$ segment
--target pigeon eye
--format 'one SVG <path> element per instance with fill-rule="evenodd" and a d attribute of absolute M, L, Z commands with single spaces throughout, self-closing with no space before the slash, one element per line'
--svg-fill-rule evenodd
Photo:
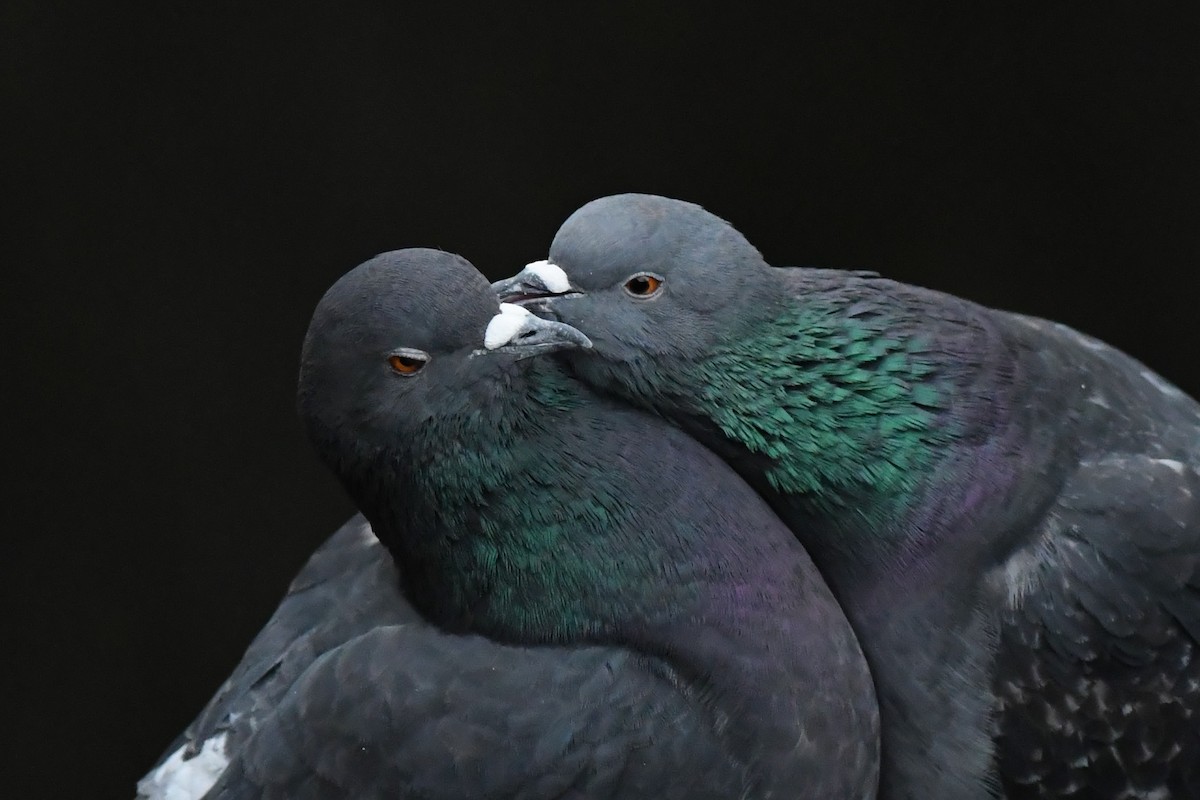
<path fill-rule="evenodd" d="M 388 362 L 393 371 L 401 375 L 408 376 L 414 375 L 422 369 L 427 362 L 428 358 L 410 354 L 403 354 L 393 353 L 388 358 Z"/>
<path fill-rule="evenodd" d="M 648 273 L 640 273 L 628 279 L 624 285 L 626 292 L 635 297 L 646 298 L 656 296 L 661 289 L 663 281 L 661 277 Z"/>

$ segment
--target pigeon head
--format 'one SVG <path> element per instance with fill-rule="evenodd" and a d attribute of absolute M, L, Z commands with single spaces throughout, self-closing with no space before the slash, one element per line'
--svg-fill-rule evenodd
<path fill-rule="evenodd" d="M 655 417 L 603 399 L 572 380 L 554 359 L 532 356 L 588 346 L 588 339 L 571 327 L 498 302 L 485 278 L 462 258 L 433 250 L 404 250 L 378 256 L 341 277 L 319 302 L 303 347 L 298 403 L 311 443 L 397 561 L 411 599 L 426 617 L 449 629 L 479 631 L 516 640 L 552 641 L 626 625 L 629 636 L 666 596 L 693 602 L 698 587 L 691 579 L 665 589 L 656 577 L 663 563 L 694 564 L 697 570 L 724 574 L 735 561 L 748 565 L 766 526 L 777 529 L 770 546 L 790 552 L 796 543 L 752 492 L 706 450 Z M 725 527 L 756 514 L 755 537 L 725 537 Z M 682 512 L 699 504 L 708 509 L 704 526 L 692 525 Z"/>
<path fill-rule="evenodd" d="M 946 434 L 938 415 L 946 406 L 942 377 L 926 353 L 951 344 L 932 344 L 919 334 L 923 313 L 890 302 L 873 275 L 827 270 L 775 268 L 730 224 L 691 203 L 647 195 L 620 195 L 593 201 L 575 212 L 558 230 L 546 261 L 532 263 L 515 277 L 492 285 L 499 297 L 578 328 L 595 343 L 591 350 L 566 355 L 577 378 L 680 421 L 709 446 L 745 455 L 773 489 L 805 498 L 822 509 L 856 507 L 858 495 L 886 494 L 889 503 L 909 502 L 915 478 Z"/>
<path fill-rule="evenodd" d="M 832 782 L 857 788 L 813 795 L 858 796 L 874 785 L 877 707 L 869 672 L 848 622 L 803 549 L 760 497 L 713 453 L 660 418 L 612 400 L 573 380 L 556 359 L 531 357 L 590 345 L 577 329 L 498 302 L 489 284 L 464 259 L 432 250 L 406 250 L 377 256 L 340 279 L 318 304 L 303 350 L 298 406 L 316 448 L 395 559 L 406 597 L 424 618 L 445 632 L 482 634 L 497 643 L 564 646 L 568 655 L 584 644 L 616 645 L 645 661 L 663 691 L 679 691 L 701 709 L 701 727 L 729 741 L 741 791 L 761 795 L 809 778 L 836 764 Z M 642 720 L 658 699 L 614 685 L 617 703 L 631 704 Z M 520 674 L 504 689 L 523 703 Z M 553 680 L 572 680 L 573 671 L 564 667 Z M 840 764 L 843 753 L 855 760 L 849 772 Z M 601 670 L 597 680 L 612 683 L 612 673 Z M 562 751 L 562 737 L 554 735 L 551 749 Z"/>
<path fill-rule="evenodd" d="M 429 452 L 434 444 L 453 441 L 455 430 L 478 420 L 478 411 L 514 395 L 509 384 L 528 367 L 527 357 L 565 348 L 589 346 L 587 338 L 566 324 L 540 319 L 513 305 L 500 308 L 485 278 L 461 257 L 434 249 L 406 249 L 379 255 L 350 271 L 331 287 L 318 304 L 303 345 L 298 396 L 299 412 L 314 446 L 344 482 L 353 477 L 344 473 L 381 455 Z"/>
<path fill-rule="evenodd" d="M 598 199 L 580 208 L 563 224 L 553 241 L 548 260 L 531 263 L 515 277 L 492 285 L 499 296 L 587 331 L 595 346 L 594 355 L 610 361 L 629 362 L 648 357 L 706 353 L 718 336 L 727 335 L 737 309 L 761 295 L 762 283 L 755 274 L 769 270 L 760 253 L 730 224 L 694 204 L 652 195 L 624 194 Z"/>

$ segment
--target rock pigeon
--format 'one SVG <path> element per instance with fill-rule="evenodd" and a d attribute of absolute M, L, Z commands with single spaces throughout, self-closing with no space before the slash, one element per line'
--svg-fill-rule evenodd
<path fill-rule="evenodd" d="M 754 491 L 712 452 L 652 415 L 607 401 L 576 382 L 547 353 L 591 345 L 576 329 L 498 303 L 485 278 L 458 256 L 432 250 L 404 250 L 377 256 L 341 278 L 320 301 L 303 346 L 299 410 L 314 447 L 359 508 L 392 560 L 375 553 L 375 565 L 396 575 L 364 602 L 389 608 L 376 627 L 352 633 L 311 659 L 283 693 L 238 707 L 272 705 L 247 732 L 209 747 L 194 733 L 191 746 L 222 767 L 209 797 L 600 798 L 875 797 L 878 778 L 878 709 L 871 676 L 848 621 L 799 542 Z M 242 695 L 259 667 L 231 683 Z M 231 717 L 220 707 L 204 717 Z"/>
<path fill-rule="evenodd" d="M 1200 572 L 1200 406 L 1126 354 L 1059 324 L 996 310 L 866 272 L 770 267 L 738 230 L 694 204 L 648 195 L 618 195 L 588 203 L 564 222 L 546 259 L 493 286 L 501 298 L 577 327 L 594 346 L 564 354 L 582 381 L 667 417 L 716 451 L 759 491 L 805 544 L 853 622 L 874 673 L 883 721 L 882 797 L 983 798 L 1001 788 L 1008 798 L 1200 798 Z"/>

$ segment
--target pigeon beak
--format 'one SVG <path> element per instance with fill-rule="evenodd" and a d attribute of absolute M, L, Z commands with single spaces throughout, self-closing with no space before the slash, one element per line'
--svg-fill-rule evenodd
<path fill-rule="evenodd" d="M 500 303 L 500 311 L 489 323 L 485 331 L 484 346 L 487 351 L 514 353 L 519 360 L 533 356 L 565 349 L 580 348 L 584 349 L 591 348 L 592 344 L 588 337 L 570 325 L 537 317 L 522 307 L 511 303 Z"/>
<path fill-rule="evenodd" d="M 502 303 L 525 304 L 540 300 L 569 295 L 581 294 L 580 290 L 571 284 L 567 275 L 560 267 L 548 261 L 543 260 L 528 264 L 521 272 L 510 278 L 493 283 L 492 288 Z"/>

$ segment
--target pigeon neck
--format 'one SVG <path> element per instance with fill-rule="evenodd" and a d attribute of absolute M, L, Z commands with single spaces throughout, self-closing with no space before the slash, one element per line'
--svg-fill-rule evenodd
<path fill-rule="evenodd" d="M 471 423 L 433 431 L 420 463 L 389 457 L 363 471 L 369 480 L 349 482 L 353 494 L 405 571 L 415 602 L 440 623 L 519 641 L 575 640 L 582 636 L 603 638 L 626 623 L 685 608 L 712 615 L 711 597 L 731 596 L 777 572 L 789 575 L 803 552 L 783 528 L 762 556 L 729 532 L 741 509 L 730 508 L 728 516 L 698 524 L 688 502 L 714 505 L 692 479 L 698 453 L 724 471 L 724 465 L 681 433 L 640 412 L 593 397 L 581 403 L 581 388 L 548 362 L 530 365 L 523 386 L 515 383 L 490 408 L 478 412 Z M 683 572 L 665 581 L 663 564 Z M 763 526 L 780 528 L 773 515 Z"/>
<path fill-rule="evenodd" d="M 703 368 L 707 385 L 689 409 L 710 421 L 712 435 L 726 440 L 726 456 L 745 476 L 760 476 L 760 489 L 788 518 L 846 604 L 875 675 L 884 723 L 884 780 L 901 797 L 979 796 L 978 776 L 987 773 L 990 754 L 990 660 L 995 634 L 976 609 L 977 588 L 972 578 L 991 544 L 980 528 L 960 525 L 998 502 L 1013 481 L 997 451 L 1007 443 L 986 438 L 1008 423 L 1007 378 L 1014 355 L 970 304 L 877 278 L 848 277 L 834 272 L 786 270 L 803 276 L 801 285 L 779 285 L 778 294 L 802 300 L 780 311 L 766 329 L 730 337 Z M 959 529 L 976 531 L 972 536 L 951 535 Z"/>
<path fill-rule="evenodd" d="M 523 396 L 529 408 L 470 430 L 415 469 L 402 459 L 387 458 L 364 471 L 376 480 L 346 483 L 359 505 L 396 558 L 412 601 L 431 621 L 449 630 L 478 633 L 513 644 L 597 643 L 628 647 L 663 661 L 689 685 L 712 694 L 717 715 L 753 714 L 771 731 L 798 724 L 801 692 L 828 683 L 826 655 L 842 665 L 861 654 L 839 639 L 846 622 L 800 544 L 747 487 L 717 491 L 694 478 L 724 466 L 716 456 L 649 415 L 594 399 L 586 404 L 562 401 L 569 384 L 552 369 L 531 368 Z M 751 730 L 739 722 L 730 730 Z M 725 482 L 738 480 L 722 470 Z"/>
<path fill-rule="evenodd" d="M 881 521 L 892 519 L 920 487 L 921 479 L 949 438 L 938 417 L 947 402 L 947 390 L 928 352 L 929 342 L 898 327 L 883 306 L 863 306 L 851 295 L 813 298 L 780 310 L 767 326 L 727 336 L 698 366 L 703 375 L 700 394 L 683 399 L 712 421 L 725 437 L 740 443 L 750 454 L 768 459 L 764 477 L 772 490 L 801 499 L 821 517 L 846 516 L 854 529 L 878 528 Z"/>

